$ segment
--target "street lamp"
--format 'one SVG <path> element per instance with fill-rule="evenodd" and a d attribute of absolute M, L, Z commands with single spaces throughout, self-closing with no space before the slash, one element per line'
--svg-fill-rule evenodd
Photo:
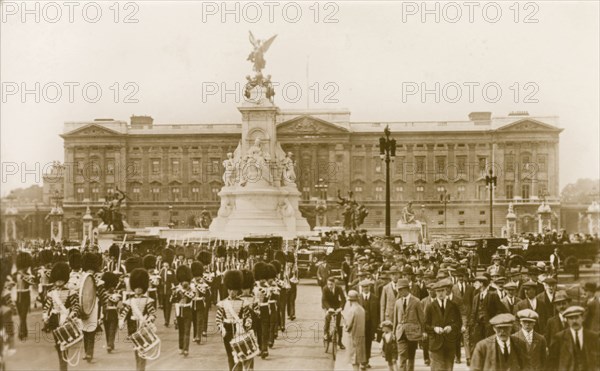
<path fill-rule="evenodd" d="M 396 140 L 390 137 L 391 133 L 387 124 L 384 130 L 384 137 L 380 137 L 379 141 L 380 153 L 380 157 L 382 161 L 385 161 L 386 165 L 386 190 L 385 227 L 385 236 L 390 238 L 390 222 L 391 218 L 390 213 L 390 161 L 394 161 L 396 150 Z"/>
<path fill-rule="evenodd" d="M 497 182 L 497 177 L 493 175 L 493 172 L 491 168 L 489 171 L 489 176 L 488 174 L 485 178 L 486 186 L 489 190 L 490 194 L 490 236 L 493 237 L 493 192 Z"/>
<path fill-rule="evenodd" d="M 444 228 L 446 234 L 447 232 L 447 203 L 450 202 L 450 195 L 445 188 L 442 187 L 440 196 L 440 201 L 444 206 Z"/>

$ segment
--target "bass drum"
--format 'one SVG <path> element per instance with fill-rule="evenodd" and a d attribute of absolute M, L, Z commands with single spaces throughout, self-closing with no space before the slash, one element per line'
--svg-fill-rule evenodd
<path fill-rule="evenodd" d="M 83 319 L 87 319 L 92 313 L 94 309 L 96 297 L 96 287 L 95 280 L 93 275 L 88 273 L 84 273 L 81 278 L 79 292 L 80 310 L 81 310 L 80 314 Z"/>

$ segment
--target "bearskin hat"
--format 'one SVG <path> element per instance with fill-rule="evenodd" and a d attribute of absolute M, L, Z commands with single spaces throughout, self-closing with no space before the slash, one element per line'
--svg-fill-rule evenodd
<path fill-rule="evenodd" d="M 267 264 L 266 275 L 265 279 L 274 279 L 277 277 L 278 271 L 277 273 L 277 269 L 273 264 L 273 262 L 269 264 Z"/>
<path fill-rule="evenodd" d="M 31 267 L 32 263 L 32 258 L 31 254 L 27 252 L 22 251 L 17 254 L 16 261 L 16 265 L 18 270 L 25 270 Z"/>
<path fill-rule="evenodd" d="M 109 256 L 113 257 L 114 259 L 118 259 L 120 250 L 118 245 L 116 244 L 112 244 L 109 248 Z"/>
<path fill-rule="evenodd" d="M 170 266 L 172 264 L 175 256 L 175 252 L 173 249 L 169 248 L 165 248 L 162 252 L 161 254 L 163 258 L 163 262 L 167 262 Z"/>
<path fill-rule="evenodd" d="M 282 265 L 278 260 L 274 260 L 270 262 L 270 266 L 271 264 L 275 269 L 276 275 L 278 275 L 282 270 Z"/>
<path fill-rule="evenodd" d="M 255 282 L 253 274 L 250 270 L 245 269 L 241 271 L 242 275 L 242 284 L 241 288 L 244 289 L 252 289 L 254 286 Z"/>
<path fill-rule="evenodd" d="M 190 269 L 191 268 L 186 265 L 181 265 L 177 268 L 176 273 L 176 278 L 179 283 L 186 282 L 190 282 L 192 279 L 192 273 Z"/>
<path fill-rule="evenodd" d="M 193 261 L 191 265 L 191 270 L 193 277 L 199 277 L 203 275 L 204 271 L 204 265 L 199 261 Z"/>
<path fill-rule="evenodd" d="M 101 278 L 104 283 L 105 288 L 107 289 L 111 289 L 116 287 L 118 283 L 119 279 L 117 275 L 115 273 L 111 272 L 104 272 Z"/>
<path fill-rule="evenodd" d="M 274 260 L 278 261 L 281 265 L 285 264 L 286 258 L 285 254 L 283 251 L 279 250 L 277 250 L 274 255 Z"/>
<path fill-rule="evenodd" d="M 56 263 L 55 263 L 51 271 L 50 278 L 50 280 L 53 284 L 57 281 L 62 281 L 66 283 L 69 280 L 71 269 L 67 263 L 65 262 L 58 262 Z"/>
<path fill-rule="evenodd" d="M 288 251 L 286 255 L 286 261 L 292 263 L 296 262 L 295 261 L 295 255 L 292 251 Z"/>
<path fill-rule="evenodd" d="M 243 277 L 242 272 L 238 270 L 230 270 L 226 271 L 223 277 L 223 283 L 225 287 L 229 290 L 240 290 L 242 289 L 242 285 Z"/>
<path fill-rule="evenodd" d="M 260 280 L 267 279 L 268 274 L 267 269 L 267 264 L 264 262 L 260 261 L 255 263 L 253 268 L 254 272 L 254 276 L 255 280 Z"/>
<path fill-rule="evenodd" d="M 127 273 L 132 273 L 132 271 L 138 268 L 143 268 L 142 260 L 138 257 L 133 257 L 133 256 L 128 258 L 125 262 L 125 268 Z"/>
<path fill-rule="evenodd" d="M 216 247 L 216 256 L 220 258 L 222 257 L 226 257 L 227 255 L 227 250 L 225 246 L 226 245 L 220 244 Z"/>
<path fill-rule="evenodd" d="M 70 266 L 72 270 L 79 271 L 82 267 L 82 256 L 78 249 L 70 249 L 68 253 L 68 261 Z"/>
<path fill-rule="evenodd" d="M 149 271 L 157 268 L 156 267 L 157 260 L 156 256 L 151 254 L 148 254 L 143 257 L 143 267 Z"/>
<path fill-rule="evenodd" d="M 41 265 L 44 265 L 52 263 L 53 255 L 52 251 L 48 249 L 43 249 L 45 250 L 40 251 L 39 256 L 39 261 Z"/>
<path fill-rule="evenodd" d="M 197 257 L 197 260 L 201 262 L 204 266 L 212 264 L 211 263 L 212 257 L 210 252 L 206 251 L 200 251 Z"/>
<path fill-rule="evenodd" d="M 184 250 L 185 252 L 185 258 L 188 259 L 193 259 L 194 257 L 194 248 L 193 246 L 188 244 L 185 248 Z"/>
<path fill-rule="evenodd" d="M 243 248 L 239 248 L 241 249 L 238 252 L 238 260 L 247 260 L 248 256 L 248 252 Z"/>
<path fill-rule="evenodd" d="M 183 246 L 179 245 L 177 245 L 175 250 L 175 254 L 178 258 L 180 256 L 185 256 L 185 250 Z"/>
<path fill-rule="evenodd" d="M 145 293 L 149 286 L 149 274 L 145 269 L 141 268 L 136 268 L 131 271 L 129 282 L 131 290 L 135 290 L 137 288 L 141 288 Z"/>
<path fill-rule="evenodd" d="M 97 272 L 100 270 L 102 262 L 102 258 L 97 254 L 88 252 L 83 254 L 82 259 L 81 268 L 82 266 L 83 271 L 87 271 L 91 270 L 95 272 Z"/>

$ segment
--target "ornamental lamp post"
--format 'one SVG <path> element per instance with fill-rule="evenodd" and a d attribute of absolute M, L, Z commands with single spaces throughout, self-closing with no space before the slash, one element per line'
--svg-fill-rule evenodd
<path fill-rule="evenodd" d="M 384 137 L 380 137 L 379 141 L 380 153 L 380 157 L 382 161 L 385 161 L 386 167 L 386 185 L 385 226 L 385 236 L 390 238 L 390 224 L 391 220 L 390 211 L 390 161 L 393 161 L 395 159 L 396 149 L 396 140 L 390 137 L 391 133 L 387 124 L 384 130 Z"/>
<path fill-rule="evenodd" d="M 440 201 L 444 206 L 444 230 L 447 235 L 447 205 L 449 201 L 450 203 L 450 195 L 444 187 L 442 191 L 441 189 L 440 197 Z"/>
<path fill-rule="evenodd" d="M 489 176 L 488 174 L 485 178 L 486 186 L 489 190 L 490 194 L 490 236 L 492 237 L 494 236 L 493 227 L 493 192 L 496 186 L 497 182 L 497 177 L 493 175 L 493 172 L 491 168 L 489 171 Z"/>

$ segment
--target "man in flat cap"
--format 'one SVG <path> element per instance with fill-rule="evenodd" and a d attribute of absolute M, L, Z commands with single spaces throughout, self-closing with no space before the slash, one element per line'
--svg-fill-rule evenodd
<path fill-rule="evenodd" d="M 539 315 L 534 311 L 530 309 L 524 309 L 516 313 L 522 329 L 513 334 L 525 344 L 526 351 L 525 354 L 526 362 L 528 366 L 528 370 L 535 371 L 542 371 L 546 369 L 547 351 L 547 344 L 544 337 L 534 331 L 534 327 L 538 319 Z"/>
<path fill-rule="evenodd" d="M 556 334 L 551 342 L 548 361 L 548 370 L 573 371 L 600 370 L 600 346 L 598 338 L 598 333 L 583 328 L 584 308 L 579 306 L 571 306 L 564 311 L 563 316 L 567 318 L 568 328 Z"/>
<path fill-rule="evenodd" d="M 410 293 L 409 288 L 409 283 L 407 279 L 399 279 L 397 285 L 399 296 L 395 304 L 394 311 L 393 322 L 396 339 L 398 343 L 398 351 L 400 358 L 400 369 L 410 371 L 414 370 L 414 362 L 417 346 L 425 331 L 424 326 L 425 315 L 420 304 L 420 300 Z"/>
<path fill-rule="evenodd" d="M 549 347 L 551 344 L 551 342 L 555 335 L 561 331 L 565 330 L 568 326 L 567 321 L 563 314 L 566 309 L 571 306 L 571 299 L 568 295 L 564 290 L 559 290 L 555 294 L 553 303 L 555 307 L 557 314 L 549 319 L 548 320 L 545 329 L 544 335 Z"/>
<path fill-rule="evenodd" d="M 425 313 L 425 327 L 429 341 L 429 350 L 432 370 L 452 370 L 454 364 L 456 345 L 461 333 L 462 321 L 459 308 L 456 304 L 447 298 L 446 293 L 449 286 L 452 287 L 452 282 L 447 278 L 437 282 L 433 287 L 436 293 L 436 298 L 428 308 Z"/>
<path fill-rule="evenodd" d="M 383 287 L 382 292 L 380 299 L 380 321 L 388 320 L 393 321 L 394 308 L 396 301 L 398 297 L 398 289 L 396 285 L 397 281 L 399 280 L 400 274 L 396 266 L 391 266 L 389 273 L 391 277 L 391 281 Z"/>
<path fill-rule="evenodd" d="M 514 309 L 514 313 L 524 309 L 531 309 L 535 311 L 539 315 L 541 311 L 541 308 L 538 301 L 536 295 L 537 285 L 534 281 L 529 281 L 524 283 L 522 287 L 525 293 L 525 299 L 518 302 Z M 540 329 L 539 322 L 539 318 L 537 323 L 536 321 L 535 332 L 542 333 Z"/>
<path fill-rule="evenodd" d="M 503 313 L 497 315 L 490 320 L 490 324 L 493 328 L 495 334 L 488 337 L 477 343 L 474 350 L 471 365 L 471 371 L 475 371 L 492 370 L 496 371 L 523 370 L 527 367 L 523 342 L 514 335 L 510 335 L 516 318 L 511 314 L 507 313 Z"/>
<path fill-rule="evenodd" d="M 365 314 L 365 347 L 366 363 L 362 366 L 366 367 L 370 367 L 369 362 L 371 355 L 371 346 L 380 323 L 379 318 L 379 299 L 372 291 L 372 289 L 374 282 L 368 279 L 364 279 L 359 283 L 360 289 L 360 293 L 358 303 L 363 307 Z"/>
<path fill-rule="evenodd" d="M 552 277 L 547 277 L 543 282 L 544 288 L 544 292 L 540 293 L 536 296 L 538 304 L 541 307 L 537 311 L 540 317 L 539 320 L 539 324 L 540 332 L 544 333 L 546 324 L 549 318 L 553 317 L 556 314 L 554 308 L 553 302 L 557 284 L 557 280 Z"/>
<path fill-rule="evenodd" d="M 587 282 L 584 286 L 585 291 L 586 295 L 586 301 L 585 305 L 586 311 L 584 322 L 585 327 L 591 330 L 598 332 L 600 331 L 600 287 L 594 282 Z"/>
<path fill-rule="evenodd" d="M 500 300 L 496 292 L 489 290 L 489 279 L 485 276 L 476 276 L 474 286 L 477 292 L 473 299 L 472 308 L 469 319 L 471 332 L 471 344 L 476 344 L 481 340 L 494 334 L 494 330 L 490 324 L 490 320 L 500 313 L 506 313 L 507 310 Z"/>
<path fill-rule="evenodd" d="M 501 300 L 501 301 L 504 305 L 506 308 L 508 313 L 515 314 L 514 309 L 517 303 L 517 299 L 515 296 L 518 287 L 516 283 L 512 282 L 510 282 L 506 284 L 505 283 L 504 288 L 506 295 Z"/>
<path fill-rule="evenodd" d="M 434 299 L 435 301 L 436 295 L 435 291 L 433 288 L 436 283 L 428 282 L 426 286 L 429 295 L 421 300 L 420 302 L 423 313 L 427 313 L 427 309 L 432 303 Z M 420 344 L 423 350 L 423 354 L 424 360 L 425 365 L 430 365 L 429 346 L 429 342 L 426 336 L 427 335 L 426 331 L 423 335 L 423 339 L 421 340 Z"/>

